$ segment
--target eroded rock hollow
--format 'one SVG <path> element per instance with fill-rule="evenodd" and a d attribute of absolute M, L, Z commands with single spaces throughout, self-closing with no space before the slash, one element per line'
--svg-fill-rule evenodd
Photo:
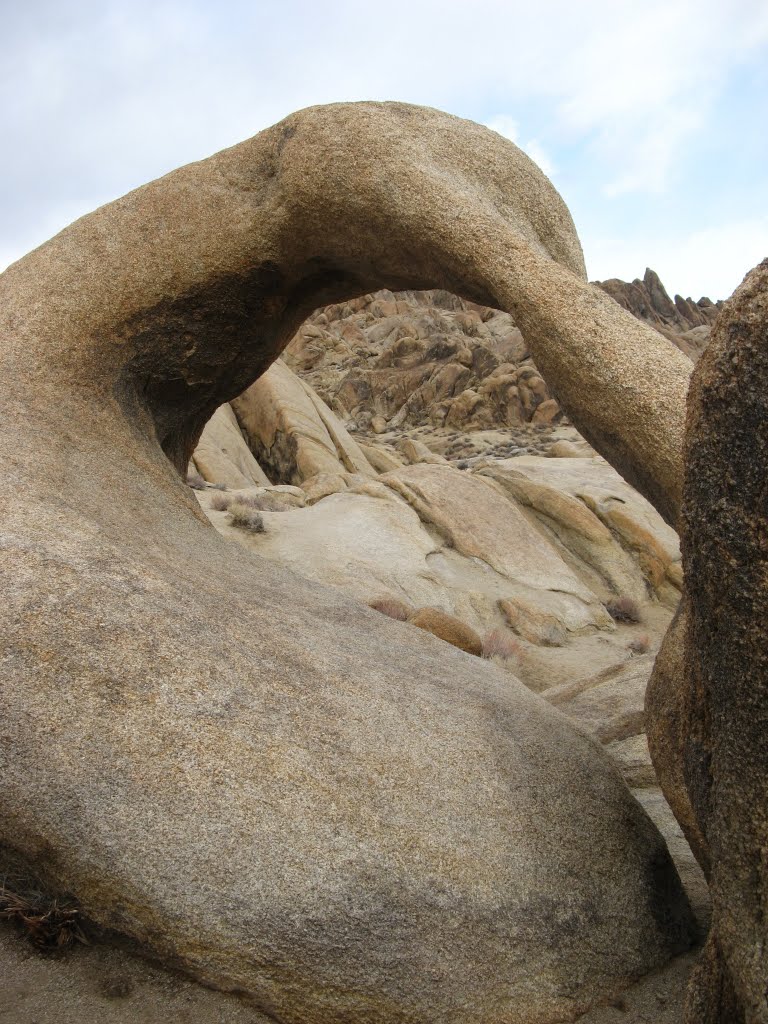
<path fill-rule="evenodd" d="M 583 434 L 674 524 L 680 507 L 683 414 L 690 364 L 681 353 L 585 281 L 581 251 L 568 211 L 551 185 L 525 155 L 493 132 L 434 111 L 397 104 L 363 103 L 305 110 L 237 147 L 175 172 L 80 220 L 0 276 L 5 611 L 3 621 L 0 840 L 78 901 L 87 915 L 214 986 L 239 990 L 281 1022 L 545 1023 L 571 1018 L 691 943 L 692 917 L 663 842 L 598 746 L 508 675 L 421 632 L 415 639 L 373 610 L 225 543 L 206 522 L 179 477 L 209 416 L 263 373 L 314 307 L 383 287 L 443 288 L 513 313 L 548 383 Z"/>

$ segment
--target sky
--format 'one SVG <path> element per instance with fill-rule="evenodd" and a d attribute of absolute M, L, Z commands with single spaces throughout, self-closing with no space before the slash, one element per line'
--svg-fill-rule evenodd
<path fill-rule="evenodd" d="M 590 279 L 641 277 L 647 265 L 655 269 L 671 294 L 726 298 L 768 250 L 768 0 L 484 0 L 389 0 L 385 5 L 337 0 L 216 0 L 0 0 L 0 270 L 50 237 L 73 220 L 155 177 L 242 140 L 306 105 L 363 99 L 398 100 L 430 106 L 488 125 L 526 150 L 552 180 L 571 210 L 585 253 Z"/>

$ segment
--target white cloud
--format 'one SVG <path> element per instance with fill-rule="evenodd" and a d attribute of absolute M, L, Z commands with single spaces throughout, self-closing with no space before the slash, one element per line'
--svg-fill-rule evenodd
<path fill-rule="evenodd" d="M 747 272 L 768 255 L 768 216 L 722 223 L 696 230 L 684 237 L 647 236 L 640 239 L 612 238 L 582 238 L 590 278 L 601 280 L 612 276 L 628 280 L 642 276 L 646 265 L 655 270 L 671 295 L 678 293 L 696 299 L 706 295 L 713 300 L 728 298 L 740 283 Z M 638 263 L 638 249 L 645 255 Z"/>
<path fill-rule="evenodd" d="M 526 153 L 549 178 L 555 174 L 555 166 L 538 140 L 534 138 L 524 142 L 520 139 L 519 123 L 509 115 L 500 114 L 485 122 L 485 126 L 511 141 Z"/>
<path fill-rule="evenodd" d="M 705 130 L 712 105 L 731 69 L 768 42 L 768 6 L 761 0 L 733 0 L 728 5 L 719 0 L 647 0 L 643 3 L 603 4 L 602 14 L 568 51 L 551 87 L 563 131 L 572 136 L 591 140 L 596 160 L 608 175 L 601 185 L 607 196 L 634 191 L 659 192 L 669 187 L 676 163 L 696 135 Z M 591 3 L 586 6 L 594 12 L 602 5 Z"/>
<path fill-rule="evenodd" d="M 574 186 L 570 168 L 575 153 L 589 176 L 592 193 L 606 196 L 618 221 L 623 203 L 637 193 L 673 196 L 682 159 L 703 138 L 717 137 L 711 111 L 730 73 L 768 41 L 768 4 L 759 0 L 649 0 L 618 3 L 613 0 L 536 0 L 391 0 L 386 15 L 356 0 L 336 0 L 320 7 L 305 0 L 285 0 L 279 5 L 254 4 L 248 0 L 136 0 L 129 5 L 120 0 L 29 0 L 23 5 L 0 5 L 0 89 L 9 100 L 0 111 L 4 156 L 0 169 L 0 249 L 15 258 L 61 226 L 61 213 L 84 196 L 114 197 L 174 167 L 245 138 L 293 110 L 309 104 L 365 98 L 397 99 L 437 106 L 483 122 L 520 145 L 563 189 Z M 638 263 L 654 261 L 642 248 L 651 241 L 626 223 L 622 232 Z"/>

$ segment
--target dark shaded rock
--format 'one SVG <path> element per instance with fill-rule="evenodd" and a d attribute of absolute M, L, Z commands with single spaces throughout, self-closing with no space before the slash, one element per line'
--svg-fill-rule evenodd
<path fill-rule="evenodd" d="M 685 680 L 691 712 L 680 755 L 693 813 L 709 850 L 713 922 L 707 954 L 694 981 L 686 1020 L 728 1024 L 743 1019 L 753 1024 L 768 1021 L 768 859 L 768 521 L 768 259 L 750 273 L 723 310 L 691 384 L 685 452 L 686 464 L 682 533 L 685 574 L 690 610 L 686 644 Z"/>

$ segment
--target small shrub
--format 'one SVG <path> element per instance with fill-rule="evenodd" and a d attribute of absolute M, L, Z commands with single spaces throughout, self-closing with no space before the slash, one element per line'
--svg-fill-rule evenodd
<path fill-rule="evenodd" d="M 640 609 L 635 601 L 628 597 L 624 596 L 612 599 L 606 605 L 606 609 L 613 619 L 618 622 L 633 623 L 639 623 L 641 619 Z"/>
<path fill-rule="evenodd" d="M 276 495 L 268 492 L 258 495 L 248 496 L 240 500 L 249 507 L 258 511 L 277 512 L 282 511 L 286 511 L 285 501 Z"/>
<path fill-rule="evenodd" d="M 393 619 L 404 622 L 408 620 L 414 609 L 405 602 L 395 598 L 383 597 L 369 602 L 369 607 Z"/>
<path fill-rule="evenodd" d="M 498 658 L 504 661 L 520 662 L 523 653 L 521 645 L 507 630 L 497 629 L 491 631 L 483 638 L 482 657 L 489 660 Z"/>
<path fill-rule="evenodd" d="M 60 949 L 76 941 L 88 943 L 82 928 L 78 909 L 42 893 L 19 887 L 21 891 L 9 888 L 4 880 L 0 885 L 0 920 L 8 920 L 38 948 L 49 950 Z"/>
<path fill-rule="evenodd" d="M 270 512 L 281 511 L 285 511 L 285 504 L 283 500 L 275 494 L 269 493 L 262 493 L 262 494 L 231 497 L 231 503 L 240 505 L 256 511 L 266 511 Z"/>
<path fill-rule="evenodd" d="M 232 503 L 229 507 L 230 524 L 235 527 L 246 530 L 253 533 L 265 533 L 265 527 L 263 519 L 260 513 L 244 503 L 238 501 Z"/>
<path fill-rule="evenodd" d="M 187 480 L 188 486 L 196 490 L 206 490 L 206 483 L 202 476 L 198 473 L 193 473 L 188 475 Z"/>
<path fill-rule="evenodd" d="M 215 493 L 210 500 L 210 508 L 217 511 L 227 511 L 233 502 L 233 498 L 231 496 L 220 493 Z"/>
<path fill-rule="evenodd" d="M 627 646 L 627 649 L 633 654 L 643 654 L 648 651 L 650 644 L 650 637 L 646 634 L 641 634 L 631 640 Z"/>

